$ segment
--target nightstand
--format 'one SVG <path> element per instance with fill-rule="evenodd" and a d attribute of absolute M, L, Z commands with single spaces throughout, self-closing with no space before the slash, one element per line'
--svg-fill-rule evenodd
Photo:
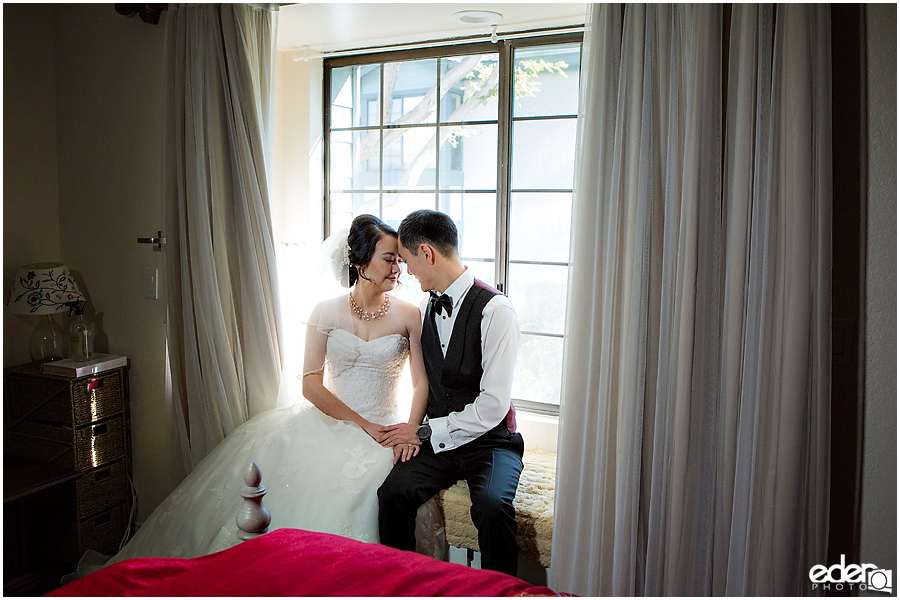
<path fill-rule="evenodd" d="M 49 501 L 43 525 L 48 530 L 53 528 L 64 532 L 51 550 L 53 557 L 75 564 L 88 548 L 104 553 L 116 550 L 127 529 L 131 503 L 129 478 L 130 470 L 128 423 L 128 390 L 127 367 L 121 367 L 78 378 L 69 378 L 44 374 L 35 365 L 28 364 L 4 369 L 4 451 L 8 455 L 79 474 L 74 486 L 60 486 Z"/>

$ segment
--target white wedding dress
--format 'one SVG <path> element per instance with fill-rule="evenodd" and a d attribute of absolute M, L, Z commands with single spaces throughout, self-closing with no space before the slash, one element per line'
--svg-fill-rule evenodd
<path fill-rule="evenodd" d="M 392 468 L 392 450 L 379 445 L 355 423 L 334 420 L 303 400 L 300 404 L 259 414 L 226 437 L 154 511 L 136 534 L 108 564 L 129 558 L 151 556 L 193 557 L 223 550 L 240 542 L 235 518 L 244 501 L 240 495 L 245 473 L 251 460 L 258 464 L 267 493 L 262 502 L 272 515 L 270 529 L 295 528 L 336 534 L 367 542 L 378 542 L 377 490 Z M 401 415 L 398 406 L 398 386 L 409 352 L 409 340 L 397 333 L 365 342 L 346 329 L 334 328 L 327 332 L 325 386 L 364 418 L 380 424 L 404 423 L 409 415 Z M 421 552 L 440 558 L 443 552 L 442 519 L 432 500 L 421 508 L 417 533 Z"/>

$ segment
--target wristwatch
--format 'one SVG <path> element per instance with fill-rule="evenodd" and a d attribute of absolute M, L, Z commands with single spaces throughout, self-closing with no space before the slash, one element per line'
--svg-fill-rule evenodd
<path fill-rule="evenodd" d="M 417 431 L 417 436 L 421 442 L 425 442 L 429 440 L 431 436 L 432 430 L 428 421 L 428 417 L 426 416 L 424 421 Z"/>

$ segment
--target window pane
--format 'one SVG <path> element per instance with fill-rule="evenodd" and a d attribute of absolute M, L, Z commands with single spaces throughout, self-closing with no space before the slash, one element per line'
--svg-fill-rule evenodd
<path fill-rule="evenodd" d="M 331 114 L 332 124 L 332 128 L 347 128 L 352 127 L 352 107 L 333 106 Z"/>
<path fill-rule="evenodd" d="M 483 262 L 479 261 L 464 261 L 464 263 L 473 273 L 476 279 L 478 279 L 491 286 L 495 286 L 495 261 L 489 261 Z"/>
<path fill-rule="evenodd" d="M 332 212 L 332 219 L 330 222 L 330 231 L 328 235 L 331 235 L 342 229 L 349 229 L 353 219 L 356 215 L 344 212 Z"/>
<path fill-rule="evenodd" d="M 546 262 L 568 262 L 569 252 L 572 193 L 525 193 L 511 194 L 509 248 L 511 260 Z"/>
<path fill-rule="evenodd" d="M 382 206 L 383 214 L 380 218 L 396 230 L 403 218 L 411 212 L 421 209 L 435 209 L 435 193 L 383 193 Z"/>
<path fill-rule="evenodd" d="M 331 69 L 331 128 L 337 128 L 379 125 L 378 120 L 370 121 L 370 116 L 378 116 L 381 65 L 371 65 L 344 67 Z"/>
<path fill-rule="evenodd" d="M 419 127 L 417 128 L 396 129 L 384 130 L 384 189 L 435 189 L 435 137 L 436 127 Z"/>
<path fill-rule="evenodd" d="M 441 58 L 441 88 L 451 87 L 441 99 L 441 122 L 480 121 L 495 121 L 498 117 L 498 100 L 499 65 L 498 54 L 488 54 Z"/>
<path fill-rule="evenodd" d="M 331 133 L 331 146 L 329 150 L 330 174 L 330 180 L 329 185 L 331 190 L 346 190 L 379 189 L 379 176 L 378 165 L 380 159 L 377 142 L 380 135 L 378 131 L 371 132 L 361 131 L 339 131 Z M 375 145 L 371 146 L 370 140 L 374 137 Z"/>
<path fill-rule="evenodd" d="M 514 68 L 515 74 L 515 101 L 513 109 L 513 117 L 538 116 L 577 115 L 579 83 L 581 44 L 571 44 L 524 48 L 515 50 Z"/>
<path fill-rule="evenodd" d="M 496 195 L 482 193 L 460 194 L 453 194 L 441 193 L 438 210 L 452 217 L 457 227 L 459 236 L 459 247 L 461 258 L 480 258 L 495 259 L 496 229 Z"/>
<path fill-rule="evenodd" d="M 549 403 L 558 406 L 561 392 L 561 380 L 563 345 L 563 339 L 559 338 L 522 334 L 520 341 L 512 391 L 513 398 Z"/>
<path fill-rule="evenodd" d="M 513 123 L 512 185 L 513 189 L 572 189 L 574 176 L 575 142 L 576 120 L 573 118 L 542 121 L 527 121 Z"/>
<path fill-rule="evenodd" d="M 378 193 L 365 194 L 359 193 L 352 194 L 346 193 L 332 193 L 330 197 L 331 203 L 330 234 L 344 227 L 349 227 L 354 217 L 361 214 L 372 214 L 377 216 L 379 212 Z"/>
<path fill-rule="evenodd" d="M 439 127 L 441 137 L 439 185 L 441 189 L 495 190 L 497 185 L 497 125 L 464 125 Z"/>
<path fill-rule="evenodd" d="M 333 189 L 351 189 L 353 177 L 353 134 L 350 132 L 335 132 L 331 134 L 331 146 L 329 151 L 330 171 L 330 184 Z"/>
<path fill-rule="evenodd" d="M 423 100 L 436 85 L 437 58 L 421 60 L 389 63 L 384 63 L 384 94 L 389 103 L 385 111 L 390 117 L 388 122 L 394 124 L 417 123 L 435 123 L 436 104 L 433 98 L 430 103 Z"/>
<path fill-rule="evenodd" d="M 522 331 L 560 334 L 564 334 L 568 266 L 518 264 L 513 262 L 509 267 L 509 276 L 508 295 L 516 309 Z"/>

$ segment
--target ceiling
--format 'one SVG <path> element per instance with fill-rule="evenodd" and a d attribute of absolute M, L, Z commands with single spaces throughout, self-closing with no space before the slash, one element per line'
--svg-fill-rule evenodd
<path fill-rule="evenodd" d="M 490 34 L 490 27 L 486 25 L 469 25 L 457 22 L 451 17 L 455 13 L 466 9 L 497 12 L 503 15 L 497 27 L 498 34 L 515 31 L 584 24 L 587 4 L 583 3 L 479 3 L 455 4 L 441 3 L 346 3 L 321 2 L 286 5 L 280 7 L 277 41 L 278 50 L 303 52 L 304 45 L 309 46 L 311 57 L 324 52 L 469 36 Z"/>

